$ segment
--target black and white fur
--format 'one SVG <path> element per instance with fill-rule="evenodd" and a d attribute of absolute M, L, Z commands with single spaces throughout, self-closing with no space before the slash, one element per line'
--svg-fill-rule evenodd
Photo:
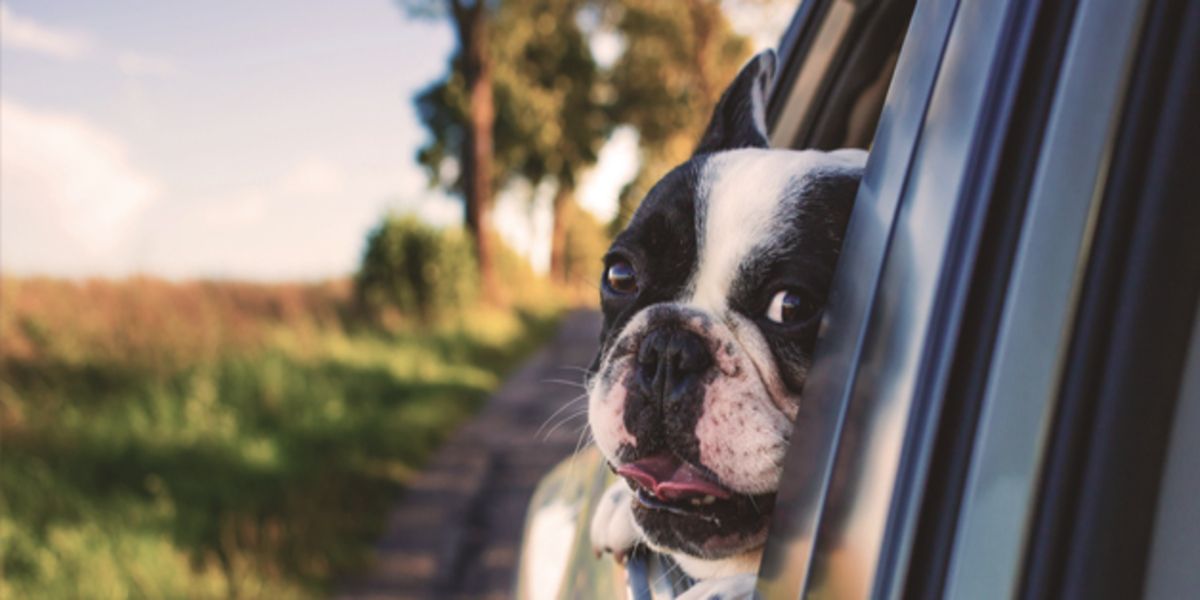
<path fill-rule="evenodd" d="M 620 555 L 638 543 L 672 555 L 690 575 L 702 579 L 756 573 L 787 446 L 804 441 L 807 409 L 801 398 L 821 315 L 866 156 L 862 150 L 798 151 L 768 149 L 765 107 L 776 63 L 773 51 L 752 58 L 723 96 L 693 158 L 668 173 L 648 194 L 606 256 L 607 268 L 635 273 L 636 291 L 622 290 L 602 281 L 603 332 L 589 387 L 589 420 L 597 445 L 615 470 L 655 456 L 669 456 L 731 493 L 727 499 L 691 497 L 677 507 L 660 503 L 632 479 L 619 481 L 607 490 L 590 524 L 593 546 Z M 776 323 L 781 296 L 802 307 L 792 322 Z M 749 578 L 734 579 L 744 588 Z"/>

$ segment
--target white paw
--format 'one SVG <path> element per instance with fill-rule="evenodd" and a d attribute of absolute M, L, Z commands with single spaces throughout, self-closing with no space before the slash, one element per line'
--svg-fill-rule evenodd
<path fill-rule="evenodd" d="M 599 500 L 590 525 L 590 536 L 593 550 L 598 557 L 603 553 L 611 553 L 618 562 L 623 563 L 630 552 L 640 540 L 641 536 L 635 526 L 632 511 L 633 493 L 624 481 L 617 481 L 609 486 Z"/>
<path fill-rule="evenodd" d="M 736 600 L 754 598 L 756 579 L 756 574 L 742 574 L 731 576 L 701 580 L 691 587 L 684 593 L 676 600 Z"/>

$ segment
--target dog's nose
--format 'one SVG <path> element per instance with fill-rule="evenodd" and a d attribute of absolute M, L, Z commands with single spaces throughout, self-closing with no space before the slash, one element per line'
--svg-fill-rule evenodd
<path fill-rule="evenodd" d="M 672 328 L 663 328 L 652 331 L 643 339 L 638 352 L 638 373 L 641 384 L 654 396 L 668 406 L 686 394 L 696 380 L 713 364 L 713 360 L 705 342 L 700 336 L 689 331 Z"/>

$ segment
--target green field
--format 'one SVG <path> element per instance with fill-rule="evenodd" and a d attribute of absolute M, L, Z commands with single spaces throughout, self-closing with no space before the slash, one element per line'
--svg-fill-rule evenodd
<path fill-rule="evenodd" d="M 552 308 L 472 311 L 436 325 L 395 327 L 387 331 L 360 325 L 347 316 L 348 284 L 268 285 L 225 283 L 174 283 L 143 279 L 73 283 L 59 281 L 4 279 L 0 288 L 0 557 L 2 598 L 147 597 L 306 597 L 323 595 L 340 578 L 363 566 L 389 505 L 406 480 L 454 425 L 472 412 L 503 375 L 552 331 L 558 313 Z"/>

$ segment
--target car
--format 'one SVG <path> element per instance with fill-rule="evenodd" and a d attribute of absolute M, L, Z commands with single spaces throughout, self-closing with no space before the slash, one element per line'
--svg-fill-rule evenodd
<path fill-rule="evenodd" d="M 825 421 L 820 440 L 792 441 L 756 586 L 762 598 L 1137 598 L 1200 598 L 1200 368 L 1200 177 L 1200 3 L 1181 0 L 805 0 L 780 43 L 780 70 L 767 112 L 773 146 L 797 148 L 869 147 L 870 156 L 848 229 L 803 399 Z M 612 477 L 598 453 L 584 450 L 549 474 L 531 501 L 518 567 L 517 598 L 671 598 L 693 583 L 665 556 L 636 551 L 624 566 L 593 557 L 587 536 L 592 506 Z"/>

